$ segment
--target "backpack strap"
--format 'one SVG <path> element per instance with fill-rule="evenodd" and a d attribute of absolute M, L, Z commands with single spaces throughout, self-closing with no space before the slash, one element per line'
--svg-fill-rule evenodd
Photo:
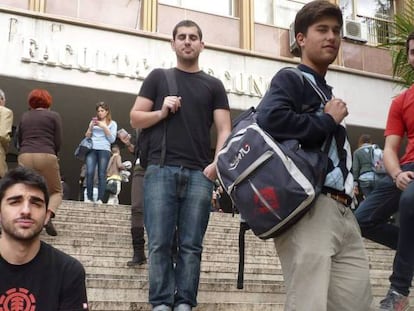
<path fill-rule="evenodd" d="M 175 68 L 164 69 L 164 73 L 166 77 L 169 91 L 169 95 L 178 95 L 178 89 L 176 81 L 175 72 Z M 181 116 L 184 126 L 188 134 L 190 139 L 190 143 L 194 153 L 194 155 L 201 164 L 203 162 L 202 161 L 198 155 L 198 150 L 195 145 L 194 140 L 188 125 L 187 121 L 181 111 L 177 115 Z M 164 163 L 165 159 L 166 147 L 166 138 L 167 126 L 166 121 L 164 127 L 164 132 L 162 144 L 161 158 L 161 162 Z"/>
<path fill-rule="evenodd" d="M 294 72 L 300 79 L 303 85 L 304 85 L 304 81 L 306 78 L 306 80 L 318 95 L 321 99 L 323 103 L 325 103 L 329 101 L 329 100 L 325 94 L 316 83 L 312 80 L 308 74 L 308 73 L 302 71 L 296 67 L 287 67 L 283 70 L 288 70 Z"/>
<path fill-rule="evenodd" d="M 249 225 L 244 221 L 241 218 L 240 222 L 239 235 L 239 259 L 238 270 L 237 285 L 237 289 L 243 289 L 244 277 L 244 271 L 245 251 L 245 235 L 246 231 L 250 229 Z"/>
<path fill-rule="evenodd" d="M 178 95 L 178 89 L 176 81 L 174 72 L 174 68 L 164 69 L 163 71 L 167 81 L 168 89 L 168 95 L 172 96 L 173 95 Z M 160 166 L 163 167 L 165 163 L 166 153 L 166 147 L 167 125 L 167 119 L 164 119 L 163 126 L 163 134 L 161 146 L 161 151 Z"/>

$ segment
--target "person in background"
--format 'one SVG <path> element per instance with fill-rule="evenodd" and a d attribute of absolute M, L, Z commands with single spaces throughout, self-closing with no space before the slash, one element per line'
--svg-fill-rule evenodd
<path fill-rule="evenodd" d="M 139 135 L 139 131 L 135 130 L 136 134 L 134 140 L 135 144 L 131 143 L 132 138 L 131 135 L 122 133 L 118 135 L 119 139 L 123 142 L 128 149 L 129 152 L 134 154 L 135 158 L 131 188 L 131 232 L 133 251 L 132 259 L 127 262 L 127 266 L 132 267 L 138 265 L 146 264 L 144 228 L 144 219 L 143 215 L 144 211 L 143 204 L 143 182 L 145 171 L 139 164 L 139 154 L 138 145 L 136 142 Z"/>
<path fill-rule="evenodd" d="M 56 236 L 57 232 L 51 220 L 55 217 L 57 210 L 61 203 L 63 194 L 61 183 L 60 168 L 58 156 L 62 142 L 62 123 L 61 116 L 55 111 L 50 110 L 52 103 L 52 97 L 46 89 L 33 89 L 28 96 L 29 110 L 22 114 L 17 130 L 19 150 L 18 163 L 21 166 L 32 168 L 44 177 L 47 183 L 50 196 L 50 201 L 48 207 L 47 222 L 45 228 L 47 233 L 52 236 Z"/>
<path fill-rule="evenodd" d="M 84 201 L 87 199 L 86 178 L 86 165 L 84 162 L 81 167 L 79 179 L 79 201 Z M 93 186 L 93 201 L 97 201 L 98 197 L 98 170 L 96 166 L 95 170 Z"/>
<path fill-rule="evenodd" d="M 61 184 L 63 196 L 62 197 L 63 200 L 70 200 L 71 194 L 71 190 L 69 184 L 67 183 L 65 178 L 64 175 L 61 174 Z"/>
<path fill-rule="evenodd" d="M 119 147 L 119 146 L 115 144 L 111 146 L 112 155 L 109 161 L 107 169 L 107 183 L 112 183 L 116 185 L 116 193 L 110 193 L 107 203 L 116 205 L 120 203 L 119 202 L 118 196 L 121 190 L 121 183 L 122 179 L 120 175 L 120 170 L 124 170 L 127 168 L 123 165 Z"/>
<path fill-rule="evenodd" d="M 88 310 L 88 306 L 84 268 L 79 261 L 41 240 L 40 235 L 43 225 L 47 223 L 49 215 L 48 211 L 49 195 L 45 180 L 42 176 L 28 168 L 18 167 L 9 171 L 0 182 L 0 226 L 3 230 L 0 240 L 0 310 L 40 310 L 44 311 L 71 310 L 75 311 Z"/>
<path fill-rule="evenodd" d="M 93 190 L 95 169 L 97 168 L 98 172 L 98 194 L 97 203 L 101 204 L 105 194 L 106 186 L 106 173 L 108 164 L 111 154 L 111 144 L 115 141 L 117 133 L 117 123 L 112 119 L 109 105 L 103 102 L 98 102 L 96 105 L 96 116 L 92 118 L 88 126 L 85 136 L 91 138 L 93 143 L 93 147 L 86 156 L 86 179 L 87 197 L 85 198 L 85 202 L 93 202 Z"/>
<path fill-rule="evenodd" d="M 6 99 L 4 91 L 0 89 L 0 180 L 7 171 L 6 156 L 11 138 L 12 129 L 13 121 L 13 112 L 5 106 L 6 104 Z"/>
<path fill-rule="evenodd" d="M 295 38 L 298 45 L 301 62 L 297 67 L 309 80 L 300 77 L 291 70 L 280 70 L 272 79 L 270 87 L 258 106 L 257 123 L 276 140 L 297 139 L 304 149 L 323 150 L 325 144 L 329 143 L 328 168 L 321 193 L 315 200 L 311 209 L 307 212 L 291 227 L 273 240 L 281 263 L 286 290 L 285 311 L 369 311 L 372 299 L 367 253 L 356 221 L 350 206 L 352 202 L 353 186 L 353 177 L 351 173 L 352 155 L 344 122 L 348 112 L 346 103 L 342 99 L 333 97 L 332 87 L 327 84 L 325 77 L 329 66 L 336 58 L 340 48 L 343 17 L 340 8 L 329 1 L 319 0 L 308 2 L 298 12 L 294 21 Z M 310 83 L 315 83 L 325 96 L 327 100 L 322 100 Z"/>
<path fill-rule="evenodd" d="M 372 151 L 373 146 L 370 134 L 364 134 L 360 136 L 358 143 L 358 149 L 355 150 L 353 154 L 353 162 L 352 171 L 354 178 L 354 191 L 355 195 L 360 195 L 361 191 L 364 200 L 374 188 L 376 183 L 380 179 L 376 175 L 372 168 Z"/>
<path fill-rule="evenodd" d="M 414 249 L 413 245 L 414 229 L 414 118 L 414 86 L 412 86 L 393 100 L 389 109 L 385 131 L 384 162 L 388 174 L 381 179 L 375 188 L 356 210 L 355 215 L 359 223 L 363 236 L 371 240 L 396 250 L 393 265 L 393 271 L 389 278 L 390 287 L 385 297 L 380 303 L 380 311 L 400 311 L 409 310 L 409 295 L 414 272 Z M 414 68 L 414 31 L 408 35 L 405 47 L 409 65 Z M 399 211 L 399 226 L 389 221 L 390 216 Z M 404 139 L 408 139 L 404 154 L 400 158 L 399 153 Z"/>
<path fill-rule="evenodd" d="M 78 180 L 79 187 L 78 200 L 80 201 L 84 201 L 87 196 L 86 193 L 86 165 L 84 162 L 81 167 L 79 177 L 79 182 Z"/>
<path fill-rule="evenodd" d="M 212 159 L 210 145 L 210 128 L 214 122 L 217 132 L 216 155 L 231 131 L 231 121 L 227 96 L 222 82 L 200 70 L 198 59 L 204 47 L 201 28 L 194 22 L 187 19 L 178 23 L 173 30 L 171 45 L 177 60 L 177 67 L 169 70 L 176 82 L 179 94 L 170 94 L 167 80 L 163 69 L 154 69 L 143 82 L 138 96 L 130 113 L 132 127 L 146 131 L 149 136 L 148 159 L 144 180 L 144 220 L 148 238 L 149 260 L 149 301 L 155 311 L 188 311 L 197 305 L 197 296 L 199 281 L 203 239 L 209 221 L 212 193 L 216 176 L 216 156 Z M 173 260 L 173 243 L 177 232 L 178 250 L 176 264 Z"/>

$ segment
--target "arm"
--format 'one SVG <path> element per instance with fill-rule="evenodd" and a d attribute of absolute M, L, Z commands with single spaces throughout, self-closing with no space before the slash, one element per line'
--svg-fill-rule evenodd
<path fill-rule="evenodd" d="M 321 101 L 307 81 L 303 81 L 293 72 L 289 70 L 280 70 L 273 78 L 269 89 L 259 104 L 257 118 L 258 124 L 276 140 L 298 139 L 305 146 L 311 148 L 316 147 L 320 147 L 330 133 L 334 132 L 337 126 L 336 121 L 329 112 L 333 113 L 333 107 L 325 106 L 325 111 L 321 111 L 320 107 Z"/>
<path fill-rule="evenodd" d="M 1 109 L 0 112 L 0 143 L 3 147 L 6 151 L 7 149 L 11 138 L 10 136 L 12 129 L 13 118 L 13 114 L 12 110 L 6 109 Z"/>
<path fill-rule="evenodd" d="M 85 137 L 91 138 L 92 136 L 92 134 L 94 123 L 95 122 L 91 121 L 90 122 L 87 129 L 85 133 Z"/>
<path fill-rule="evenodd" d="M 105 122 L 103 122 L 106 127 L 103 128 L 105 133 L 106 138 L 111 144 L 115 142 L 117 135 L 117 124 L 113 119 L 108 126 Z"/>
<path fill-rule="evenodd" d="M 129 133 L 128 135 L 122 136 L 118 136 L 121 141 L 127 146 L 128 150 L 130 153 L 134 153 L 134 151 L 135 145 L 131 143 L 131 136 Z"/>
<path fill-rule="evenodd" d="M 358 180 L 360 173 L 360 168 L 361 168 L 359 159 L 357 151 L 355 151 L 353 155 L 352 172 L 354 179 L 354 192 L 355 194 L 359 194 L 358 181 Z"/>
<path fill-rule="evenodd" d="M 385 138 L 384 157 L 384 163 L 387 171 L 393 179 L 396 185 L 400 190 L 404 190 L 408 185 L 414 178 L 414 172 L 410 171 L 402 171 L 400 166 L 398 154 L 401 145 L 402 137 L 397 135 L 390 135 Z"/>
<path fill-rule="evenodd" d="M 216 145 L 215 156 L 213 162 L 207 166 L 204 170 L 204 174 L 211 180 L 215 180 L 217 178 L 216 165 L 217 155 L 223 146 L 225 141 L 229 135 L 231 131 L 231 124 L 230 111 L 225 109 L 216 109 L 213 114 L 214 122 L 216 128 L 217 134 L 217 140 Z"/>
<path fill-rule="evenodd" d="M 175 113 L 181 106 L 181 101 L 179 97 L 175 96 L 169 96 L 167 89 L 164 87 L 163 81 L 166 82 L 165 77 L 164 70 L 158 68 L 151 71 L 142 84 L 140 91 L 130 112 L 130 123 L 133 128 L 139 128 L 143 129 L 151 127 L 167 117 L 169 113 Z"/>
<path fill-rule="evenodd" d="M 361 167 L 359 158 L 358 153 L 356 150 L 353 155 L 352 171 L 353 177 L 354 175 L 354 180 L 357 182 L 360 175 L 360 171 Z"/>
<path fill-rule="evenodd" d="M 117 168 L 121 170 L 125 169 L 124 165 L 122 164 L 122 160 L 120 155 L 118 154 L 117 153 L 115 160 L 116 160 L 116 164 Z"/>
<path fill-rule="evenodd" d="M 147 128 L 152 126 L 159 122 L 167 117 L 170 112 L 175 113 L 181 106 L 181 97 L 173 96 L 166 96 L 164 99 L 163 104 L 160 110 L 151 111 L 154 104 L 152 100 L 144 97 L 138 96 L 135 102 L 133 107 L 130 112 L 130 123 L 133 128 Z"/>
<path fill-rule="evenodd" d="M 56 115 L 55 133 L 54 142 L 55 146 L 55 150 L 56 154 L 58 154 L 60 150 L 63 136 L 62 127 L 62 122 L 61 118 L 59 114 Z"/>

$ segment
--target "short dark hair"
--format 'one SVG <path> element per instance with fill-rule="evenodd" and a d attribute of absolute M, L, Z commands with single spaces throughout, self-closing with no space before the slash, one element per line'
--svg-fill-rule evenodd
<path fill-rule="evenodd" d="M 196 27 L 199 36 L 200 42 L 202 39 L 202 31 L 198 24 L 191 20 L 183 20 L 176 24 L 175 26 L 172 33 L 173 39 L 175 39 L 179 27 Z"/>
<path fill-rule="evenodd" d="M 358 146 L 360 146 L 366 143 L 372 143 L 371 136 L 368 134 L 362 134 L 359 139 L 358 144 Z"/>
<path fill-rule="evenodd" d="M 337 5 L 333 4 L 328 1 L 324 0 L 317 0 L 308 3 L 301 8 L 296 15 L 294 25 L 294 29 L 295 37 L 299 33 L 307 34 L 308 28 L 317 22 L 321 19 L 327 17 L 332 17 L 336 19 L 342 28 L 343 22 L 343 18 L 342 13 L 340 9 Z M 301 56 L 301 52 L 298 48 L 298 54 L 294 56 Z"/>
<path fill-rule="evenodd" d="M 412 40 L 414 40 L 414 31 L 410 33 L 407 38 L 405 46 L 406 48 L 406 52 L 408 58 L 409 48 L 409 42 Z"/>
<path fill-rule="evenodd" d="M 0 179 L 0 203 L 4 197 L 5 193 L 7 189 L 16 184 L 22 184 L 36 188 L 42 191 L 44 195 L 45 203 L 47 208 L 49 201 L 49 197 L 47 185 L 44 178 L 39 174 L 33 170 L 29 168 L 19 166 L 19 167 L 8 171 L 2 179 Z"/>

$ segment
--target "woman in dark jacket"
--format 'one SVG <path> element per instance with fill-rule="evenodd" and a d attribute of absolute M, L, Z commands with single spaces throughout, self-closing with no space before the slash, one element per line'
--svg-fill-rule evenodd
<path fill-rule="evenodd" d="M 48 216 L 45 224 L 46 232 L 50 235 L 58 235 L 52 223 L 51 219 L 55 217 L 56 212 L 62 201 L 62 190 L 58 154 L 60 150 L 62 139 L 62 121 L 60 116 L 57 112 L 49 110 L 52 103 L 52 98 L 48 91 L 41 89 L 35 89 L 30 92 L 28 99 L 29 110 L 22 115 L 18 128 L 18 140 L 19 148 L 18 165 L 31 168 L 36 171 L 44 177 L 48 187 L 50 198 L 48 209 Z"/>

